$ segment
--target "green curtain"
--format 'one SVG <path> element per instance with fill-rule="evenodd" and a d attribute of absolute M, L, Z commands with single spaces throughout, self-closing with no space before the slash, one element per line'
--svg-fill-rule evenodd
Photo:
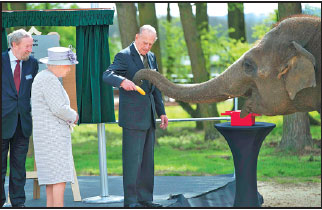
<path fill-rule="evenodd" d="M 6 12 L 2 12 L 2 27 L 5 28 L 19 26 L 76 26 L 99 25 L 112 25 L 114 16 L 114 10 L 77 10 L 59 11 L 22 11 Z"/>
<path fill-rule="evenodd" d="M 5 28 L 2 28 L 2 52 L 6 51 L 8 48 L 7 38 L 7 34 Z"/>
<path fill-rule="evenodd" d="M 107 69 L 110 64 L 110 60 L 108 38 L 109 29 L 108 25 L 101 25 L 97 26 L 80 26 L 76 27 L 76 40 L 77 56 L 79 63 L 76 67 L 76 81 L 78 81 L 76 85 L 77 93 L 77 104 L 78 106 L 80 123 L 92 123 L 115 122 L 114 105 L 114 100 L 112 87 L 105 84 L 102 80 L 102 74 Z"/>

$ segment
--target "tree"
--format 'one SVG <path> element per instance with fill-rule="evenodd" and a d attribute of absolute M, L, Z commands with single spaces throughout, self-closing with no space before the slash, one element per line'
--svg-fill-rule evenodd
<path fill-rule="evenodd" d="M 208 77 L 209 79 L 210 71 L 210 52 L 209 47 L 210 49 L 209 38 L 209 23 L 207 9 L 207 3 L 196 3 L 196 22 L 198 31 L 202 46 L 203 51 L 205 55 L 206 71 L 208 73 Z M 219 116 L 216 103 L 213 103 L 209 105 L 210 111 L 209 109 L 210 115 L 210 116 L 217 117 Z M 198 105 L 197 109 L 199 110 L 200 108 Z M 219 137 L 219 133 L 215 136 Z M 217 132 L 217 130 L 214 131 Z"/>
<path fill-rule="evenodd" d="M 302 14 L 302 12 L 301 3 L 278 3 L 278 17 L 279 21 L 291 15 L 298 14 Z"/>
<path fill-rule="evenodd" d="M 191 63 L 191 67 L 193 75 L 193 82 L 200 83 L 209 80 L 209 74 L 206 70 L 206 64 L 204 55 L 199 34 L 197 28 L 196 20 L 192 12 L 192 7 L 190 3 L 178 3 L 180 13 L 180 17 L 184 33 L 184 37 L 186 42 Z M 203 120 L 203 124 L 205 132 L 205 140 L 214 139 L 218 136 L 213 127 L 213 123 L 210 123 Z M 200 104 L 200 112 L 202 117 L 209 117 L 210 115 L 209 109 L 210 104 Z"/>
<path fill-rule="evenodd" d="M 237 40 L 241 40 L 242 42 L 246 42 L 246 34 L 244 16 L 244 8 L 243 3 L 228 3 L 228 23 L 229 33 L 229 37 Z M 238 97 L 238 108 L 236 109 L 241 109 L 245 102 L 245 98 L 240 97 L 239 99 Z M 235 109 L 235 105 L 234 103 L 233 109 Z"/>
<path fill-rule="evenodd" d="M 295 151 L 299 151 L 303 150 L 307 146 L 312 146 L 313 142 L 312 137 L 310 131 L 309 117 L 308 113 L 299 112 L 289 115 L 283 116 L 283 133 L 282 138 L 280 144 L 280 148 Z M 297 14 L 301 14 L 301 3 L 278 3 L 279 21 L 286 17 L 292 15 Z"/>
<path fill-rule="evenodd" d="M 236 39 L 236 40 L 240 39 L 243 41 L 241 42 L 246 42 L 244 15 L 244 8 L 243 3 L 228 3 L 228 28 L 230 29 L 234 29 L 229 31 L 229 37 Z"/>
<path fill-rule="evenodd" d="M 124 48 L 131 44 L 134 41 L 136 33 L 138 33 L 139 29 L 137 21 L 137 12 L 134 3 L 116 3 L 117 14 L 119 27 L 120 33 L 121 38 L 122 48 Z"/>
<path fill-rule="evenodd" d="M 155 4 L 156 3 L 138 3 L 139 14 L 140 26 L 148 24 L 152 26 L 156 29 L 157 35 L 160 36 L 159 31 L 158 23 L 156 15 Z M 158 65 L 158 69 L 161 74 L 163 74 L 162 62 L 161 57 L 160 38 L 158 38 L 154 44 L 151 50 L 155 54 L 157 61 Z"/>
<path fill-rule="evenodd" d="M 207 7 L 207 3 L 196 3 L 196 23 L 198 31 L 200 41 L 203 34 L 204 41 L 203 46 L 204 46 L 203 51 L 205 55 L 206 70 L 208 73 L 210 72 L 209 67 L 209 50 L 207 51 L 208 47 L 208 43 L 207 36 L 205 36 L 209 31 L 208 22 Z M 179 101 L 179 105 L 187 112 L 189 113 L 191 117 L 195 118 L 199 118 L 201 117 L 200 110 L 200 104 L 197 104 L 196 110 L 195 108 L 194 110 L 190 104 L 185 102 Z M 204 126 L 202 121 L 196 121 L 196 129 L 198 130 L 202 130 Z"/>
<path fill-rule="evenodd" d="M 173 72 L 175 58 L 170 54 L 168 53 L 166 65 L 166 70 L 163 69 L 163 71 L 164 75 L 165 75 L 169 74 Z M 171 24 L 172 16 L 171 18 L 170 9 L 170 3 L 167 3 L 167 20 L 168 24 Z M 167 43 L 167 51 L 172 48 L 171 42 L 167 42 L 166 45 Z M 166 30 L 166 35 L 169 35 L 170 33 L 170 32 L 167 27 Z"/>
<path fill-rule="evenodd" d="M 167 16 L 166 21 L 162 21 L 161 24 L 165 29 L 166 33 L 165 34 L 166 38 L 165 39 L 165 47 L 166 45 L 165 56 L 166 56 L 164 74 L 170 79 L 174 74 L 180 77 L 186 78 L 188 73 L 184 71 L 186 70 L 185 66 L 181 62 L 182 58 L 186 55 L 186 45 L 185 41 L 180 38 L 183 37 L 183 33 L 182 28 L 179 23 L 181 21 L 177 18 L 173 19 L 170 13 L 170 2 L 167 5 Z M 198 108 L 194 109 L 190 104 L 180 101 L 176 102 L 193 118 L 201 118 L 200 111 Z M 203 130 L 203 125 L 201 121 L 196 121 L 196 130 Z"/>
<path fill-rule="evenodd" d="M 175 22 L 172 26 L 173 21 L 170 12 L 170 3 L 168 3 L 167 6 L 167 23 L 165 24 L 166 34 L 166 52 L 167 56 L 166 63 L 166 74 L 169 78 L 174 72 L 176 67 L 175 63 L 178 58 L 177 53 L 172 51 L 179 49 L 175 46 L 179 44 L 173 39 L 178 38 L 176 34 L 174 32 L 178 33 L 179 29 L 180 28 L 173 28 L 175 24 Z M 188 103 L 180 101 L 176 102 L 193 118 L 199 118 L 201 117 L 200 113 L 200 109 L 198 105 L 196 109 L 192 109 L 194 108 Z M 203 130 L 203 125 L 202 121 L 196 121 L 196 129 L 199 130 Z M 182 57 L 182 53 L 180 53 L 181 55 Z"/>

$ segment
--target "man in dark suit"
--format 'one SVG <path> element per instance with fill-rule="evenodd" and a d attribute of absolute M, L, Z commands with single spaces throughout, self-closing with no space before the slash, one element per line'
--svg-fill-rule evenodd
<path fill-rule="evenodd" d="M 141 95 L 137 90 L 135 84 L 131 81 L 136 72 L 141 69 L 145 69 L 158 70 L 156 58 L 150 50 L 157 38 L 155 29 L 149 25 L 145 25 L 140 28 L 140 32 L 136 34 L 135 41 L 129 46 L 118 53 L 115 57 L 114 61 L 103 74 L 103 81 L 115 87 L 119 87 L 119 124 L 123 129 L 123 146 L 122 150 L 123 170 L 124 207 L 161 207 L 161 205 L 153 202 L 154 172 L 154 154 L 155 132 L 156 124 L 155 119 L 157 114 L 161 119 L 161 123 L 160 128 L 166 129 L 168 125 L 168 119 L 166 115 L 160 91 L 154 86 L 145 80 L 141 86 L 147 95 Z"/>
<path fill-rule="evenodd" d="M 33 41 L 32 36 L 24 30 L 20 29 L 9 35 L 9 41 L 12 47 L 12 48 L 7 51 L 2 53 L 2 200 L 1 207 L 5 203 L 6 199 L 4 188 L 5 178 L 7 170 L 7 158 L 9 149 L 10 147 L 10 166 L 9 189 L 10 200 L 13 207 L 23 207 L 25 202 L 25 193 L 24 188 L 26 180 L 26 172 L 25 165 L 29 142 L 29 138 L 32 132 L 31 103 L 30 105 L 31 88 L 33 80 L 38 71 L 38 61 L 34 58 L 29 56 L 32 51 Z"/>

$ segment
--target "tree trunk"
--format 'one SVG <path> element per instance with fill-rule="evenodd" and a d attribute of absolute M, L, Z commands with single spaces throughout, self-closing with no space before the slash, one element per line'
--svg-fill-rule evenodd
<path fill-rule="evenodd" d="M 283 133 L 282 138 L 280 144 L 280 148 L 285 149 L 296 151 L 300 151 L 304 149 L 305 146 L 312 146 L 312 137 L 310 131 L 309 117 L 308 113 L 302 113 L 298 112 L 290 115 L 283 116 Z M 301 14 L 301 3 L 278 3 L 279 20 L 291 15 L 297 14 Z"/>
<path fill-rule="evenodd" d="M 157 60 L 158 68 L 159 71 L 162 75 L 163 73 L 162 63 L 161 56 L 160 39 L 159 35 L 160 36 L 158 27 L 158 23 L 156 15 L 155 4 L 156 3 L 138 3 L 139 14 L 140 26 L 146 25 L 147 24 L 153 26 L 156 30 L 158 38 L 159 37 L 154 44 L 151 50 L 155 55 Z"/>
<path fill-rule="evenodd" d="M 229 32 L 229 37 L 237 40 L 241 40 L 242 42 L 246 42 L 246 33 L 245 29 L 244 12 L 244 8 L 243 3 L 228 3 L 228 27 L 229 29 L 233 28 L 234 30 L 233 32 Z M 244 104 L 246 99 L 239 96 L 238 101 L 238 105 L 237 110 L 241 110 Z M 235 110 L 235 102 L 232 109 Z"/>
<path fill-rule="evenodd" d="M 301 3 L 278 3 L 278 19 L 279 21 L 287 17 L 288 16 L 296 14 L 302 14 Z"/>
<path fill-rule="evenodd" d="M 243 41 L 241 42 L 246 42 L 244 15 L 244 8 L 243 3 L 228 3 L 228 27 L 229 29 L 233 28 L 235 30 L 230 32 L 229 33 L 229 37 L 237 40 L 241 39 Z"/>
<path fill-rule="evenodd" d="M 120 33 L 121 38 L 122 48 L 125 48 L 131 44 L 135 39 L 135 35 L 138 33 L 139 29 L 137 22 L 137 11 L 135 6 L 134 3 L 116 3 L 117 14 L 119 27 Z"/>
<path fill-rule="evenodd" d="M 207 9 L 207 3 L 196 3 L 196 23 L 198 28 L 199 36 L 200 38 L 203 34 L 206 37 L 207 33 L 209 33 L 209 23 Z M 209 38 L 204 38 L 203 41 L 202 48 L 205 55 L 206 71 L 208 74 L 208 79 L 209 79 L 211 71 L 210 70 L 210 59 L 208 39 Z M 209 108 L 210 116 L 215 117 L 219 117 L 219 115 L 217 107 L 217 103 L 211 103 L 213 104 L 209 104 Z M 217 132 L 217 137 L 221 136 L 215 128 L 215 131 L 213 132 Z M 217 122 L 218 121 L 214 122 L 217 123 Z"/>
<path fill-rule="evenodd" d="M 191 104 L 181 101 L 177 101 L 180 106 L 193 118 L 199 118 L 201 117 L 200 112 L 200 108 L 198 104 L 197 105 L 196 109 L 193 109 L 191 105 Z M 170 75 L 173 71 L 175 59 L 170 53 L 167 58 L 166 67 L 166 74 Z M 170 3 L 168 3 L 167 6 L 167 22 L 170 23 L 171 23 L 172 18 L 170 12 Z M 199 130 L 203 130 L 203 122 L 201 121 L 196 121 L 196 129 Z M 171 42 L 168 42 L 167 45 L 167 49 L 172 49 Z M 171 32 L 169 32 L 167 30 L 166 35 L 167 35 Z"/>
<path fill-rule="evenodd" d="M 191 105 L 188 103 L 181 101 L 177 101 L 178 104 L 193 118 L 201 118 L 198 104 L 196 109 L 193 109 Z M 167 58 L 166 63 L 166 67 L 164 70 L 164 75 L 166 75 L 170 76 L 173 71 L 175 59 L 169 52 Z M 170 3 L 167 3 L 167 22 L 170 24 L 172 20 L 171 14 L 170 11 Z M 196 121 L 196 129 L 199 130 L 203 130 L 203 125 L 201 121 Z M 167 42 L 167 51 L 169 51 L 169 49 L 172 49 L 172 44 L 171 42 Z M 171 33 L 170 31 L 166 31 L 166 36 L 167 36 Z"/>
<path fill-rule="evenodd" d="M 167 21 L 170 22 L 171 22 L 171 18 L 170 9 L 170 3 L 167 3 Z"/>
<path fill-rule="evenodd" d="M 180 17 L 184 33 L 185 40 L 187 44 L 188 52 L 190 58 L 192 71 L 193 75 L 193 80 L 195 83 L 199 83 L 209 80 L 209 75 L 207 71 L 206 72 L 206 67 L 204 55 L 201 45 L 201 41 L 197 30 L 197 26 L 195 18 L 192 12 L 192 8 L 190 3 L 178 3 L 180 13 Z M 204 121 L 203 123 L 205 132 L 205 140 L 214 139 L 218 137 L 217 133 L 213 127 L 213 123 Z M 209 104 L 200 104 L 200 111 L 202 117 L 208 117 L 212 115 L 209 111 Z"/>
<path fill-rule="evenodd" d="M 282 139 L 280 143 L 280 148 L 287 150 L 297 151 L 301 151 L 306 147 L 304 146 L 308 146 L 312 147 L 313 146 L 313 142 L 312 137 L 310 131 L 310 126 L 309 122 L 308 113 L 306 112 L 300 112 L 293 114 L 284 116 L 283 119 L 283 132 Z"/>
<path fill-rule="evenodd" d="M 204 31 L 207 32 L 209 31 L 209 24 L 207 10 L 207 3 L 196 3 L 196 21 L 199 33 L 201 35 L 202 30 L 206 30 Z"/>
<path fill-rule="evenodd" d="M 196 3 L 196 22 L 199 38 L 201 41 L 206 42 L 202 44 L 202 49 L 205 56 L 205 63 L 206 69 L 204 70 L 208 73 L 208 77 L 209 79 L 210 71 L 210 57 L 208 47 L 209 49 L 208 38 L 206 38 L 202 39 L 201 36 L 205 36 L 209 32 L 209 28 L 208 24 L 209 24 L 207 12 L 207 3 Z"/>
<path fill-rule="evenodd" d="M 163 74 L 165 75 L 169 75 L 174 72 L 173 71 L 175 59 L 169 52 L 166 63 L 166 67 L 167 68 L 163 69 Z M 168 3 L 167 6 L 167 22 L 170 23 L 171 23 L 172 18 L 170 12 L 170 3 Z M 170 49 L 172 49 L 172 45 L 171 42 L 167 42 L 167 50 Z M 167 30 L 166 32 L 166 36 L 171 33 Z"/>

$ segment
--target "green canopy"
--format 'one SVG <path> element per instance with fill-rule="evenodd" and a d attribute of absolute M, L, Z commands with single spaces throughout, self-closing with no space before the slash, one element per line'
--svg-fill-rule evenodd
<path fill-rule="evenodd" d="M 7 50 L 7 38 L 5 28 L 19 26 L 76 26 L 76 39 L 77 59 L 80 63 L 76 65 L 76 84 L 77 102 L 79 118 L 79 123 L 96 123 L 115 122 L 114 103 L 113 91 L 112 87 L 105 84 L 102 80 L 102 73 L 107 69 L 110 64 L 109 46 L 108 42 L 109 32 L 109 25 L 113 24 L 114 10 L 104 9 L 89 9 L 87 10 L 54 10 L 32 11 L 2 11 L 2 51 Z"/>

